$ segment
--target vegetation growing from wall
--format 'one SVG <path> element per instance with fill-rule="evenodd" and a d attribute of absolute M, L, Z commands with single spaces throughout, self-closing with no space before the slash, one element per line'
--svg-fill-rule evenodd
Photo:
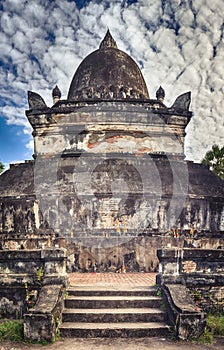
<path fill-rule="evenodd" d="M 192 297 L 195 303 L 199 308 L 204 310 L 207 314 L 206 327 L 203 334 L 198 338 L 193 340 L 197 342 L 204 343 L 204 344 L 213 342 L 215 336 L 224 336 L 224 301 L 223 297 L 219 298 L 213 293 L 211 293 L 211 289 L 204 288 L 204 290 L 199 288 L 195 288 L 190 290 L 191 297 Z"/>

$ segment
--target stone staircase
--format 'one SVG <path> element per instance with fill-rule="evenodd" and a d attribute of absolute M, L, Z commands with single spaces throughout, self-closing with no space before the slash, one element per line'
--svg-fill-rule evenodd
<path fill-rule="evenodd" d="M 169 333 L 169 328 L 166 322 L 166 314 L 162 307 L 162 299 L 158 297 L 156 288 L 152 287 L 138 287 L 127 289 L 120 287 L 89 287 L 73 287 L 68 290 L 68 296 L 65 300 L 60 331 L 62 337 L 81 337 L 85 338 L 106 337 L 152 337 L 159 336 L 166 337 Z"/>

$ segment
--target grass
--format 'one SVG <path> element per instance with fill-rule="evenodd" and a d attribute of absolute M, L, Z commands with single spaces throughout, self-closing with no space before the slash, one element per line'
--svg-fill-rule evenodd
<path fill-rule="evenodd" d="M 49 345 L 51 342 L 43 341 L 33 341 L 25 340 L 24 337 L 24 329 L 23 320 L 11 320 L 1 319 L 0 322 L 0 342 L 3 341 L 10 341 L 28 343 L 45 345 Z M 59 340 L 61 340 L 60 332 L 58 329 L 58 331 L 55 338 L 52 342 Z M 60 322 L 57 319 L 56 322 Z"/>
<path fill-rule="evenodd" d="M 197 338 L 193 338 L 192 341 L 198 343 L 206 344 L 210 344 L 214 341 L 214 337 L 206 328 L 204 332 L 204 333 Z"/>
<path fill-rule="evenodd" d="M 209 313 L 207 316 L 207 324 L 204 332 L 201 336 L 196 339 L 193 339 L 194 341 L 199 342 L 205 344 L 209 344 L 213 342 L 214 340 L 214 336 L 224 336 L 224 316 L 221 314 L 213 314 Z"/>
<path fill-rule="evenodd" d="M 0 324 L 0 341 L 8 340 L 17 342 L 25 340 L 24 339 L 23 320 L 8 320 L 6 321 L 2 321 Z"/>
<path fill-rule="evenodd" d="M 208 314 L 207 319 L 207 327 L 208 331 L 214 335 L 223 336 L 224 336 L 224 315 L 220 314 Z"/>

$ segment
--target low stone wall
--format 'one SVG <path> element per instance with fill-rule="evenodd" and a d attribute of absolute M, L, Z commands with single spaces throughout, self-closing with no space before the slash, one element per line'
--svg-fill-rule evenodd
<path fill-rule="evenodd" d="M 159 235 L 150 237 L 146 236 L 126 237 L 92 237 L 76 239 L 75 243 L 71 240 L 70 244 L 67 245 L 68 253 L 68 262 L 67 266 L 70 271 L 93 272 L 116 272 L 124 264 L 127 272 L 154 272 L 158 271 L 158 263 L 157 252 L 158 248 L 167 247 L 183 247 L 184 243 L 184 239 L 182 238 L 177 239 L 173 237 L 168 237 Z"/>
<path fill-rule="evenodd" d="M 28 308 L 34 304 L 38 296 L 38 294 L 42 286 L 54 284 L 66 286 L 67 282 L 66 263 L 67 258 L 65 249 L 55 249 L 40 250 L 14 250 L 0 251 L 0 313 L 2 317 L 15 318 L 21 318 Z"/>
<path fill-rule="evenodd" d="M 210 285 L 211 286 L 224 286 L 224 249 L 208 249 L 186 248 L 183 249 L 168 249 L 158 250 L 159 268 L 159 272 L 158 279 L 163 283 L 182 283 L 189 287 L 202 286 Z"/>
<path fill-rule="evenodd" d="M 205 327 L 206 323 L 206 314 L 200 310 L 194 302 L 189 293 L 186 287 L 180 284 L 174 284 L 168 285 L 163 285 L 163 297 L 165 301 L 166 305 L 166 309 L 170 325 L 176 337 L 183 340 L 199 336 L 203 331 Z"/>
<path fill-rule="evenodd" d="M 213 238 L 192 238 L 184 236 L 184 235 L 176 237 L 163 235 L 153 235 L 151 236 L 121 237 L 85 237 L 73 239 L 67 242 L 68 256 L 68 270 L 73 271 L 90 272 L 94 271 L 101 272 L 114 272 L 117 270 L 124 264 L 127 272 L 158 272 L 159 264 L 159 260 L 157 256 L 157 249 L 176 248 L 181 249 L 185 247 L 209 248 L 210 249 L 224 248 L 224 239 L 222 238 L 217 239 Z"/>
<path fill-rule="evenodd" d="M 26 339 L 33 341 L 44 341 L 51 342 L 55 340 L 57 333 L 58 327 L 60 323 L 64 299 L 65 289 L 62 285 L 48 285 L 42 287 L 40 291 L 38 299 L 34 307 L 29 310 L 24 316 L 24 335 Z"/>
<path fill-rule="evenodd" d="M 49 231 L 44 234 L 29 235 L 25 236 L 15 235 L 14 236 L 2 235 L 1 246 L 2 250 L 6 251 L 11 250 L 47 250 L 57 248 L 66 248 L 68 252 L 67 269 L 70 272 L 91 272 L 95 271 L 100 272 L 115 272 L 124 264 L 127 272 L 158 272 L 159 261 L 157 255 L 157 249 L 173 248 L 177 248 L 181 249 L 185 247 L 208 249 L 224 249 L 224 238 L 204 237 L 199 234 L 194 237 L 189 237 L 189 233 L 183 234 L 176 237 L 172 235 L 160 235 L 155 234 L 143 236 L 135 236 L 105 237 L 93 236 L 85 237 L 85 234 L 81 237 L 58 237 Z"/>
<path fill-rule="evenodd" d="M 203 328 L 204 321 L 202 316 L 192 316 L 192 321 L 186 317 L 181 309 L 177 312 L 178 308 L 172 308 L 173 301 L 181 288 L 185 288 L 187 298 L 191 298 L 194 302 L 195 310 L 206 312 L 210 310 L 224 312 L 223 304 L 224 296 L 224 249 L 209 249 L 185 248 L 183 249 L 164 249 L 158 251 L 159 267 L 159 273 L 157 276 L 157 284 L 161 285 L 165 294 L 168 309 L 176 311 L 168 313 L 170 317 L 170 322 L 174 325 L 174 319 L 182 320 L 182 325 L 177 323 L 177 334 L 183 333 L 186 337 L 195 336 L 195 323 L 199 325 L 198 327 L 199 333 Z M 185 298 L 182 296 L 182 302 L 185 303 Z"/>

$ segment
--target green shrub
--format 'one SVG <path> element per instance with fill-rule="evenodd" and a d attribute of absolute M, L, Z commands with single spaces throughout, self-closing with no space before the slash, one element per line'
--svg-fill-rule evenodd
<path fill-rule="evenodd" d="M 224 316 L 221 314 L 215 314 L 209 313 L 207 316 L 207 322 L 206 327 L 203 334 L 200 337 L 191 339 L 193 341 L 198 343 L 209 344 L 213 342 L 214 338 L 214 336 L 224 336 Z"/>
<path fill-rule="evenodd" d="M 224 316 L 220 314 L 208 314 L 207 319 L 207 328 L 209 332 L 210 332 L 214 335 L 224 336 Z"/>
<path fill-rule="evenodd" d="M 24 337 L 23 322 L 22 320 L 7 320 L 9 321 L 4 321 L 0 323 L 0 341 L 6 340 L 17 341 L 23 341 Z"/>

